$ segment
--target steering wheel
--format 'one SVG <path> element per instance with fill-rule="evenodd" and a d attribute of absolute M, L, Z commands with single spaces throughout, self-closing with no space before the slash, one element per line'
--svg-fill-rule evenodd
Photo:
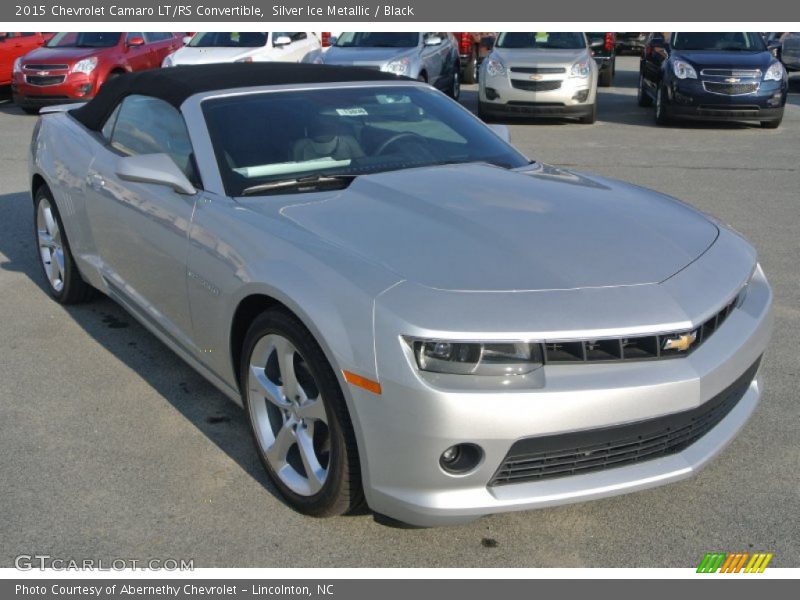
<path fill-rule="evenodd" d="M 399 141 L 407 138 L 417 142 L 424 146 L 427 146 L 427 142 L 423 136 L 412 132 L 401 132 L 392 136 L 381 144 L 375 151 L 375 155 L 382 155 L 386 150 L 388 148 Z"/>

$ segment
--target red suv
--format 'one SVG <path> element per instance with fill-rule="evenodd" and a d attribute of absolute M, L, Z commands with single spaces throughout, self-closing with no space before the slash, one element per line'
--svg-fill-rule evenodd
<path fill-rule="evenodd" d="M 56 34 L 44 47 L 32 51 L 15 61 L 13 70 L 12 91 L 14 102 L 29 113 L 36 113 L 41 106 L 90 100 L 105 81 L 121 73 L 159 68 L 164 57 L 182 46 L 182 34 L 165 32 L 145 33 L 133 33 L 69 32 Z"/>
<path fill-rule="evenodd" d="M 0 32 L 0 87 L 4 87 L 11 84 L 13 63 L 17 58 L 42 45 L 54 35 L 50 33 L 29 32 L 25 33 L 17 32 Z"/>

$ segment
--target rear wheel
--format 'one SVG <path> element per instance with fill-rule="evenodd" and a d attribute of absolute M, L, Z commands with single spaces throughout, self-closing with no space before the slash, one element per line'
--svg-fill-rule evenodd
<path fill-rule="evenodd" d="M 612 60 L 605 69 L 601 70 L 598 79 L 598 85 L 601 87 L 611 87 L 613 81 L 614 69 L 613 58 Z"/>
<path fill-rule="evenodd" d="M 250 327 L 244 341 L 240 371 L 242 394 L 257 449 L 262 462 L 272 480 L 289 504 L 296 510 L 305 514 L 321 517 L 340 515 L 354 510 L 364 504 L 360 468 L 355 436 L 339 383 L 323 352 L 311 334 L 293 315 L 282 309 L 272 309 L 258 316 Z"/>
<path fill-rule="evenodd" d="M 457 101 L 460 95 L 461 85 L 461 81 L 460 70 L 457 64 L 453 74 L 451 86 L 449 90 L 447 95 Z"/>
<path fill-rule="evenodd" d="M 53 298 L 62 304 L 74 304 L 87 301 L 92 297 L 94 289 L 83 280 L 74 261 L 57 207 L 48 188 L 43 185 L 36 191 L 34 206 L 35 231 L 40 264 L 48 283 L 48 288 Z"/>
<path fill-rule="evenodd" d="M 24 112 L 29 115 L 38 115 L 40 111 L 41 110 L 37 107 L 28 107 L 25 106 L 21 107 Z"/>
<path fill-rule="evenodd" d="M 465 84 L 474 84 L 477 80 L 477 74 L 478 64 L 476 52 L 475 53 L 474 49 L 463 69 L 463 80 Z"/>
<path fill-rule="evenodd" d="M 761 121 L 760 124 L 762 128 L 771 129 L 776 129 L 782 124 L 782 116 L 777 119 L 766 121 Z"/>

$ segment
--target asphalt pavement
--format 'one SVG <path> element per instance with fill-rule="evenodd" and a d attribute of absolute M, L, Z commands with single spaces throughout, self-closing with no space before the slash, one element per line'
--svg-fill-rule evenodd
<path fill-rule="evenodd" d="M 766 392 L 753 418 L 726 450 L 694 479 L 648 491 L 564 507 L 489 516 L 462 527 L 404 530 L 367 514 L 323 520 L 298 515 L 283 503 L 263 472 L 250 440 L 244 414 L 111 301 L 103 298 L 85 306 L 64 308 L 49 299 L 37 261 L 28 188 L 26 157 L 34 119 L 9 104 L 0 104 L 0 476 L 0 566 L 11 566 L 19 554 L 47 554 L 67 559 L 194 559 L 196 567 L 440 567 L 645 567 L 696 566 L 707 551 L 765 551 L 775 553 L 771 566 L 800 566 L 800 399 L 797 392 L 800 357 L 800 74 L 792 77 L 792 92 L 782 127 L 774 131 L 740 124 L 655 126 L 652 110 L 636 106 L 637 59 L 620 58 L 614 87 L 600 90 L 597 125 L 564 122 L 510 123 L 512 142 L 533 159 L 630 181 L 681 198 L 729 224 L 753 242 L 775 291 L 775 334 L 764 363 Z M 463 89 L 463 104 L 476 109 L 476 86 Z"/>

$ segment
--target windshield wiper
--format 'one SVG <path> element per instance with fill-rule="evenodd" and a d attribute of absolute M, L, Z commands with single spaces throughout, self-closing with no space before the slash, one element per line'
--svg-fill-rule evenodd
<path fill-rule="evenodd" d="M 316 175 L 283 180 L 273 181 L 245 188 L 241 193 L 242 196 L 273 192 L 278 193 L 289 191 L 297 191 L 301 192 L 310 191 L 315 191 L 321 187 L 334 189 L 347 187 L 357 176 L 355 175 L 330 175 L 328 176 Z"/>

